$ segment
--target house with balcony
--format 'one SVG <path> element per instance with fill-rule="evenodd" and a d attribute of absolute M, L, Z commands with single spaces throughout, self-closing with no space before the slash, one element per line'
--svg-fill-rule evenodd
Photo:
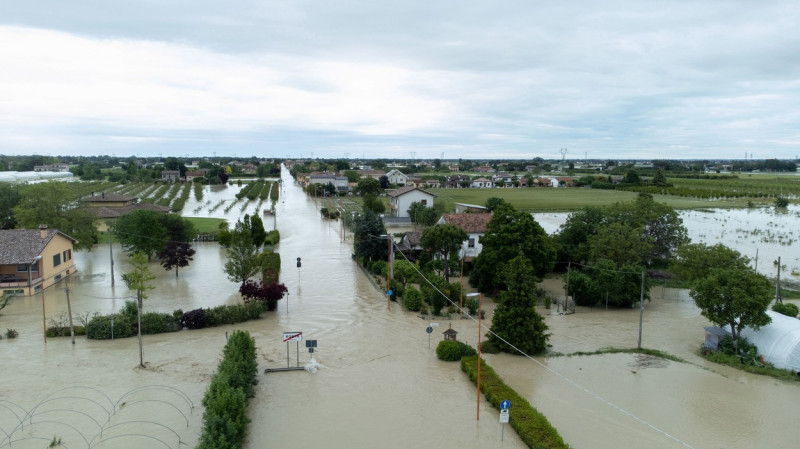
<path fill-rule="evenodd" d="M 391 169 L 386 175 L 388 179 L 390 184 L 400 186 L 405 186 L 408 182 L 408 176 L 400 171 L 396 169 Z"/>
<path fill-rule="evenodd" d="M 22 229 L 0 230 L 0 290 L 3 294 L 31 296 L 51 286 L 76 270 L 73 258 L 73 246 L 77 241 L 71 237 L 55 229 L 48 229 L 46 225 L 42 225 L 37 229 Z"/>
<path fill-rule="evenodd" d="M 493 181 L 489 179 L 484 177 L 478 177 L 480 178 L 473 179 L 470 186 L 472 188 L 490 188 L 494 187 Z"/>
<path fill-rule="evenodd" d="M 173 182 L 180 181 L 180 170 L 161 170 L 161 180 L 165 182 Z"/>
<path fill-rule="evenodd" d="M 467 233 L 468 237 L 462 244 L 462 253 L 465 262 L 472 262 L 480 253 L 482 249 L 480 238 L 486 231 L 487 222 L 492 218 L 492 213 L 449 213 L 443 215 L 436 224 L 448 224 L 453 225 L 462 229 Z"/>

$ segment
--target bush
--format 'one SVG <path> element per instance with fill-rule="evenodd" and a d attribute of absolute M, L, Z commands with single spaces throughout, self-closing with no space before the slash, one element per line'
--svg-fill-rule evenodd
<path fill-rule="evenodd" d="M 203 449 L 222 449 L 242 447 L 249 422 L 246 410 L 248 396 L 252 396 L 252 386 L 255 382 L 257 368 L 255 344 L 249 333 L 236 330 L 231 336 L 223 351 L 223 359 L 202 401 L 205 411 L 203 418 L 203 428 L 198 448 Z"/>
<path fill-rule="evenodd" d="M 70 330 L 70 326 L 52 326 L 47 328 L 46 336 L 51 338 L 60 337 L 71 336 Z M 86 328 L 83 326 L 77 325 L 79 326 L 74 326 L 74 331 L 76 336 L 86 335 Z"/>
<path fill-rule="evenodd" d="M 248 303 L 237 305 L 223 305 L 208 309 L 205 309 L 206 327 L 212 327 L 227 324 L 235 324 L 241 322 L 259 318 L 262 313 L 266 311 L 268 305 L 261 301 L 252 301 Z"/>
<path fill-rule="evenodd" d="M 88 339 L 104 340 L 112 338 L 112 315 L 97 315 L 90 320 L 86 326 L 86 335 Z M 113 338 L 123 338 L 130 337 L 136 334 L 131 317 L 125 314 L 115 314 L 113 321 Z"/>
<path fill-rule="evenodd" d="M 18 336 L 18 332 L 14 329 L 7 328 L 5 335 L 8 339 L 13 339 L 17 337 Z"/>
<path fill-rule="evenodd" d="M 772 306 L 772 310 L 778 313 L 795 318 L 800 314 L 800 308 L 796 305 L 792 303 L 778 303 Z"/>
<path fill-rule="evenodd" d="M 471 297 L 469 297 L 464 303 L 464 304 L 468 311 L 469 315 L 474 316 L 476 315 L 478 308 L 479 304 L 477 300 Z"/>
<path fill-rule="evenodd" d="M 509 400 L 514 406 L 514 412 L 509 415 L 509 423 L 523 442 L 532 448 L 556 449 L 569 447 L 560 436 L 557 431 L 548 421 L 545 416 L 532 407 L 529 402 L 514 390 L 507 386 L 491 367 L 481 360 L 481 381 L 480 390 L 484 393 L 485 397 L 494 407 L 499 409 L 501 400 Z M 477 382 L 477 356 L 461 358 L 461 367 L 472 382 Z"/>
<path fill-rule="evenodd" d="M 262 279 L 266 285 L 279 282 L 279 275 L 281 267 L 281 258 L 279 253 L 269 252 L 263 252 L 260 256 L 260 264 L 262 272 Z"/>
<path fill-rule="evenodd" d="M 437 346 L 436 351 L 437 356 L 440 360 L 447 361 L 459 361 L 462 357 L 460 348 L 457 341 L 448 340 L 444 340 L 439 342 Z"/>
<path fill-rule="evenodd" d="M 396 302 L 398 299 L 403 297 L 405 291 L 405 287 L 400 283 L 398 282 L 394 282 L 396 283 L 392 283 L 391 288 L 392 291 L 391 300 Z"/>
<path fill-rule="evenodd" d="M 416 312 L 421 310 L 422 302 L 422 295 L 420 291 L 413 287 L 408 287 L 404 292 L 402 304 L 407 310 Z"/>
<path fill-rule="evenodd" d="M 180 323 L 181 327 L 189 329 L 201 329 L 207 327 L 205 309 L 200 308 L 186 312 L 181 316 Z"/>
<path fill-rule="evenodd" d="M 385 275 L 387 268 L 387 262 L 380 260 L 374 260 L 369 265 L 369 271 L 376 275 Z"/>
<path fill-rule="evenodd" d="M 264 244 L 273 246 L 277 245 L 280 239 L 280 235 L 278 230 L 272 230 L 267 233 Z"/>
<path fill-rule="evenodd" d="M 120 311 L 120 315 L 121 314 L 127 315 L 131 317 L 137 317 L 138 313 L 138 307 L 136 301 L 126 301 L 123 307 Z"/>
<path fill-rule="evenodd" d="M 154 334 L 178 331 L 180 329 L 178 320 L 175 319 L 172 314 L 168 314 L 153 312 L 150 312 L 142 314 L 141 327 L 141 333 L 149 335 Z"/>
<path fill-rule="evenodd" d="M 466 357 L 478 355 L 476 349 L 469 345 L 465 343 L 458 341 L 459 348 L 461 353 L 461 357 Z"/>

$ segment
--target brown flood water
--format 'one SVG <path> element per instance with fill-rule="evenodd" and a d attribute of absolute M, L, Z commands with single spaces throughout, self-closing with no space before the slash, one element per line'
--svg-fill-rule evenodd
<path fill-rule="evenodd" d="M 227 331 L 247 328 L 255 338 L 259 354 L 258 388 L 249 408 L 251 423 L 247 447 L 396 447 L 525 447 L 507 425 L 502 443 L 498 412 L 480 398 L 480 420 L 476 422 L 476 391 L 455 363 L 438 362 L 433 349 L 450 323 L 461 339 L 475 346 L 478 332 L 474 321 L 438 319 L 429 351 L 425 329 L 429 322 L 392 304 L 387 311 L 386 298 L 351 261 L 351 239 L 341 242 L 339 223 L 320 220 L 318 210 L 286 176 L 285 200 L 278 203 L 277 227 L 281 232 L 282 280 L 291 295 L 280 302 L 277 312 L 241 325 L 144 337 L 145 370 L 137 368 L 138 350 L 136 338 L 94 342 L 79 336 L 74 347 L 66 337 L 42 341 L 42 297 L 16 298 L 0 317 L 0 329 L 15 328 L 21 333 L 17 340 L 0 339 L 0 353 L 8 363 L 0 379 L 0 449 L 11 439 L 13 448 L 42 447 L 56 434 L 70 447 L 179 447 L 178 439 L 189 447 L 196 445 L 201 427 L 201 399 L 219 359 Z M 800 387 L 706 363 L 693 353 L 702 341 L 704 320 L 684 291 L 656 288 L 644 314 L 643 346 L 671 352 L 692 362 L 686 364 L 622 355 L 525 359 L 506 355 L 484 355 L 505 381 L 543 413 L 573 448 L 709 448 L 796 447 L 800 436 L 793 414 L 800 400 Z M 144 310 L 167 312 L 241 301 L 236 288 L 221 272 L 225 252 L 214 244 L 198 244 L 194 262 L 177 279 L 153 262 L 158 284 Z M 553 350 L 565 353 L 608 346 L 635 347 L 638 333 L 638 310 L 579 309 L 574 315 L 547 315 Z M 80 273 L 69 281 L 74 314 L 119 311 L 129 293 L 119 277 L 126 269 L 125 258 L 115 246 L 116 289 L 110 287 L 109 247 L 101 245 L 89 253 L 75 254 Z M 287 366 L 287 347 L 281 333 L 300 330 L 306 339 L 316 339 L 319 370 L 263 373 L 263 369 Z M 44 293 L 48 318 L 66 311 L 63 284 Z M 32 421 L 19 430 L 20 415 L 35 409 Z M 308 363 L 309 353 L 300 343 L 299 364 Z M 290 365 L 297 365 L 297 348 L 289 345 Z M 484 330 L 490 325 L 491 302 L 487 300 Z M 238 206 L 229 217 L 234 222 L 240 213 Z M 302 257 L 302 268 L 295 268 L 296 257 Z"/>

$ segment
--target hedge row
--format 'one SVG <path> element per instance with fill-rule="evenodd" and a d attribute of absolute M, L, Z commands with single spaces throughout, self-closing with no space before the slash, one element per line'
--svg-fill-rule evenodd
<path fill-rule="evenodd" d="M 523 441 L 531 448 L 542 449 L 570 448 L 543 415 L 530 405 L 528 401 L 522 397 L 504 383 L 497 375 L 494 370 L 481 359 L 481 383 L 480 388 L 489 402 L 499 410 L 501 401 L 508 400 L 514 405 L 509 417 L 509 423 Z M 461 358 L 461 367 L 473 383 L 477 381 L 477 356 Z"/>
<path fill-rule="evenodd" d="M 253 395 L 257 367 L 255 343 L 248 331 L 235 330 L 223 350 L 223 359 L 204 396 L 202 403 L 205 409 L 203 420 L 203 428 L 198 449 L 216 449 L 241 448 L 245 439 L 247 426 L 250 421 L 247 417 L 246 411 L 248 398 Z"/>
<path fill-rule="evenodd" d="M 142 314 L 142 334 L 154 334 L 177 331 L 183 328 L 194 329 L 237 323 L 259 318 L 266 309 L 266 305 L 258 301 L 245 304 L 231 305 L 223 305 L 212 308 L 193 310 L 185 313 L 180 310 L 175 310 L 172 314 L 149 312 Z M 95 339 L 99 340 L 115 338 L 124 338 L 137 335 L 137 307 L 135 301 L 128 301 L 119 313 L 111 315 L 96 315 L 86 324 L 86 334 L 88 339 Z"/>

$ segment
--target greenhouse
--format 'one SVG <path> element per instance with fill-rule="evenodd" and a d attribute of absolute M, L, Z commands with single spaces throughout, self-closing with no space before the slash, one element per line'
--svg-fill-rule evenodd
<path fill-rule="evenodd" d="M 35 182 L 52 179 L 69 180 L 73 178 L 73 173 L 69 172 L 40 172 L 28 171 L 24 172 L 12 171 L 0 171 L 0 182 Z"/>
<path fill-rule="evenodd" d="M 800 320 L 771 311 L 765 312 L 770 316 L 772 322 L 756 331 L 748 327 L 744 328 L 741 332 L 741 336 L 745 338 L 751 343 L 757 346 L 759 354 L 763 356 L 766 361 L 772 363 L 775 367 L 800 372 Z"/>

